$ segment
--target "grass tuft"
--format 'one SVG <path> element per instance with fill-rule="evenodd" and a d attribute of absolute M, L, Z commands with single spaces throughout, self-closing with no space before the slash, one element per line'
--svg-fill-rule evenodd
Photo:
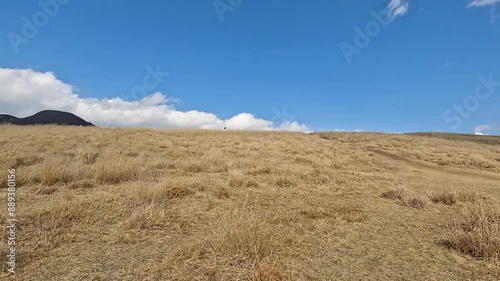
<path fill-rule="evenodd" d="M 343 206 L 334 207 L 324 208 L 321 207 L 313 209 L 302 210 L 301 214 L 310 219 L 331 219 L 344 221 L 349 222 L 362 222 L 366 220 L 367 216 L 363 214 L 359 208 Z"/>
<path fill-rule="evenodd" d="M 411 207 L 417 209 L 426 209 L 428 205 L 429 201 L 426 197 L 419 196 L 415 194 L 407 189 L 403 187 L 398 188 L 390 189 L 380 195 L 384 198 L 392 200 L 399 201 L 400 204 L 404 206 Z"/>
<path fill-rule="evenodd" d="M 461 190 L 457 191 L 451 190 L 446 190 L 442 191 L 435 191 L 430 193 L 429 197 L 432 202 L 435 203 L 447 205 L 454 205 L 459 202 L 474 202 L 478 201 L 480 197 L 477 193 L 470 191 L 465 191 Z"/>
<path fill-rule="evenodd" d="M 210 225 L 211 233 L 207 238 L 191 245 L 179 248 L 169 260 L 170 266 L 175 267 L 184 278 L 194 271 L 210 273 L 210 268 L 216 265 L 220 272 L 211 274 L 211 278 L 220 279 L 228 279 L 221 276 L 232 276 L 231 280 L 248 279 L 242 277 L 247 276 L 255 280 L 285 280 L 286 272 L 277 265 L 271 266 L 273 260 L 275 260 L 280 249 L 276 246 L 282 244 L 282 237 L 276 233 L 272 226 L 266 220 L 255 215 L 253 211 L 231 210 L 223 215 L 215 224 Z"/>
<path fill-rule="evenodd" d="M 461 209 L 461 220 L 452 226 L 452 230 L 448 238 L 448 243 L 449 247 L 462 253 L 478 259 L 485 259 L 490 261 L 497 265 L 500 265 L 500 210 L 498 206 L 488 205 L 482 202 L 478 204 L 467 205 Z"/>

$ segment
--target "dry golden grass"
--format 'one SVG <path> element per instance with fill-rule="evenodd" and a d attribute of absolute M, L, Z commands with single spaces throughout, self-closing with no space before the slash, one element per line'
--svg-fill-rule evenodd
<path fill-rule="evenodd" d="M 476 258 L 486 259 L 500 266 L 500 208 L 496 205 L 488 205 L 480 202 L 480 204 L 468 205 L 462 209 L 462 214 L 461 221 L 455 224 L 452 232 L 449 236 L 449 246 L 454 249 Z"/>
<path fill-rule="evenodd" d="M 461 202 L 465 203 L 470 202 L 472 203 L 480 200 L 480 196 L 476 192 L 463 190 L 442 190 L 440 191 L 435 191 L 431 192 L 429 196 L 431 201 L 434 203 L 438 203 L 446 205 L 453 205 L 457 203 L 457 202 Z"/>
<path fill-rule="evenodd" d="M 278 266 L 279 255 L 287 252 L 286 246 L 291 243 L 286 241 L 286 235 L 277 232 L 271 225 L 256 214 L 253 210 L 244 207 L 240 209 L 229 210 L 216 221 L 210 224 L 208 234 L 202 241 L 189 245 L 179 247 L 167 261 L 168 267 L 179 276 L 173 273 L 169 275 L 170 278 L 189 279 L 202 275 L 204 278 L 227 279 L 279 280 L 287 280 L 288 275 L 282 266 Z"/>
<path fill-rule="evenodd" d="M 464 139 L 462 135 L 447 135 L 446 139 L 422 134 L 418 135 L 395 135 L 388 138 L 383 134 L 367 134 L 361 136 L 351 133 L 336 134 L 328 133 L 323 133 L 318 135 L 323 138 L 345 143 L 350 143 L 363 142 L 369 149 L 376 150 L 381 150 L 406 157 L 413 160 L 419 160 L 434 163 L 443 166 L 472 168 L 493 171 L 500 171 L 500 137 L 486 136 L 488 142 L 484 141 L 485 136 L 470 136 Z"/>
<path fill-rule="evenodd" d="M 479 135 L 465 134 L 460 134 L 440 133 L 412 133 L 411 135 L 427 137 L 438 138 L 452 140 L 457 140 L 473 142 L 485 144 L 498 145 L 500 145 L 500 138 L 493 136 L 489 136 L 485 135 L 483 136 Z"/>
<path fill-rule="evenodd" d="M 500 198 L 500 150 L 493 140 L 473 142 L 448 136 L 444 139 L 423 136 L 343 133 L 303 134 L 296 133 L 84 128 L 45 126 L 28 127 L 0 126 L 0 201 L 6 202 L 6 169 L 13 167 L 17 170 L 18 268 L 15 278 L 21 280 L 360 280 L 500 280 L 498 261 L 498 215 L 493 206 Z M 0 253 L 4 258 L 7 253 L 6 234 L 1 239 Z M 451 230 L 442 225 L 458 220 Z M 6 212 L 0 212 L 0 220 L 6 221 Z M 7 265 L 2 261 L 1 271 L 6 272 Z M 449 249 L 440 241 L 447 238 Z"/>
<path fill-rule="evenodd" d="M 361 222 L 366 221 L 367 217 L 359 208 L 348 206 L 349 207 L 343 206 L 333 207 L 325 208 L 319 207 L 315 209 L 309 209 L 301 211 L 304 216 L 311 219 L 330 219 L 343 221 L 350 222 Z"/>
<path fill-rule="evenodd" d="M 396 200 L 402 204 L 402 205 L 418 209 L 423 209 L 427 208 L 429 202 L 427 198 L 422 196 L 417 195 L 407 189 L 403 187 L 398 187 L 400 188 L 390 189 L 382 194 L 382 197 L 387 199 Z"/>

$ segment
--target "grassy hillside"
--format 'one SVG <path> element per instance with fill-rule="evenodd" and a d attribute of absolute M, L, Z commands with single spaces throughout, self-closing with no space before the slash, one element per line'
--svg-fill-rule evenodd
<path fill-rule="evenodd" d="M 360 133 L 332 133 L 310 134 L 266 132 L 194 131 L 54 127 L 50 126 L 29 127 L 0 126 L 0 201 L 6 203 L 7 168 L 15 167 L 17 172 L 18 280 L 499 280 L 500 273 L 500 146 L 457 138 L 414 135 L 395 135 Z M 6 235 L 2 235 L 1 257 L 8 254 Z M 0 220 L 6 222 L 6 211 L 1 211 Z M 2 271 L 7 268 L 2 259 Z"/>
<path fill-rule="evenodd" d="M 453 140 L 467 141 L 487 144 L 494 145 L 500 145 L 500 137 L 498 136 L 477 135 L 465 134 L 461 134 L 439 133 L 412 133 L 411 135 L 423 136 L 426 137 L 439 138 Z"/>

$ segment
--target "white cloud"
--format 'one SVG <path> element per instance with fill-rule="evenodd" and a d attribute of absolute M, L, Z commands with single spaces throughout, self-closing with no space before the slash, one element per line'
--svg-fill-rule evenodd
<path fill-rule="evenodd" d="M 226 128 L 236 130 L 281 130 L 303 132 L 310 132 L 307 126 L 295 122 L 287 121 L 277 124 L 267 120 L 257 118 L 253 115 L 248 113 L 241 113 L 231 118 L 224 120 L 219 118 L 214 114 L 195 110 L 187 111 L 178 111 L 164 94 L 157 92 L 138 101 L 125 101 L 120 98 L 103 99 L 89 98 L 82 98 L 74 91 L 74 87 L 58 80 L 52 72 L 39 72 L 29 69 L 12 69 L 0 68 L 0 113 L 11 114 L 20 117 L 28 116 L 45 109 L 59 110 L 71 112 L 94 124 L 104 126 L 143 127 L 221 129 Z"/>
<path fill-rule="evenodd" d="M 477 135 L 478 133 L 480 134 L 484 134 L 484 131 L 487 131 L 491 129 L 492 128 L 491 125 L 477 125 L 474 129 Z"/>
<path fill-rule="evenodd" d="M 306 125 L 302 124 L 297 123 L 299 122 L 293 121 L 294 122 L 289 121 L 285 121 L 283 122 L 282 122 L 278 129 L 283 131 L 302 132 L 311 132 Z"/>
<path fill-rule="evenodd" d="M 476 132 L 475 135 L 485 136 L 489 135 L 484 133 L 479 132 Z"/>
<path fill-rule="evenodd" d="M 493 6 L 498 3 L 500 3 L 500 0 L 473 0 L 466 6 L 469 7 L 480 7 Z"/>
<path fill-rule="evenodd" d="M 391 0 L 387 7 L 388 11 L 388 17 L 391 21 L 400 16 L 402 16 L 408 13 L 410 0 Z"/>

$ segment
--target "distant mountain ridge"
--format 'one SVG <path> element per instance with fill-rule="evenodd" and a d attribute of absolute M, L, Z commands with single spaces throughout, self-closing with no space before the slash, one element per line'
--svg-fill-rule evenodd
<path fill-rule="evenodd" d="M 92 123 L 88 122 L 72 113 L 60 111 L 50 110 L 46 110 L 38 112 L 34 115 L 27 117 L 23 118 L 19 118 L 11 115 L 4 114 L 0 114 L 0 124 L 25 125 L 50 125 L 48 124 L 56 125 L 79 126 L 94 126 Z"/>

